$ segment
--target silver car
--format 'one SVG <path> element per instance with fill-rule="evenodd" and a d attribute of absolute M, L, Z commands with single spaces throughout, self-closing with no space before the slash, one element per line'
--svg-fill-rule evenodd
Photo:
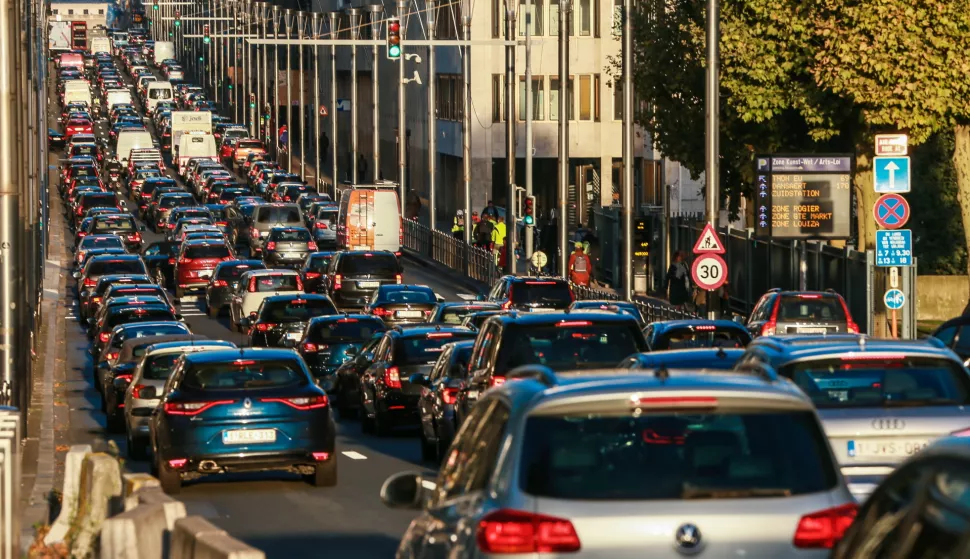
<path fill-rule="evenodd" d="M 905 459 L 916 454 L 937 438 L 970 427 L 970 376 L 957 355 L 934 338 L 918 341 L 870 339 L 863 335 L 838 335 L 830 337 L 804 336 L 785 336 L 758 338 L 749 345 L 738 366 L 742 370 L 768 368 L 791 380 L 809 396 L 817 408 L 827 435 L 852 492 L 860 501 L 866 499 L 882 479 Z"/>
<path fill-rule="evenodd" d="M 391 476 L 380 490 L 383 501 L 390 507 L 420 509 L 398 547 L 397 558 L 535 556 L 610 558 L 750 557 L 755 558 L 826 557 L 858 509 L 840 474 L 811 401 L 792 384 L 774 377 L 725 372 L 672 371 L 638 372 L 614 370 L 555 374 L 543 366 L 529 365 L 510 372 L 507 383 L 486 392 L 468 416 L 449 449 L 435 481 L 410 472 Z"/>
<path fill-rule="evenodd" d="M 124 397 L 124 409 L 128 456 L 133 459 L 147 459 L 149 446 L 149 422 L 152 412 L 160 403 L 160 394 L 178 358 L 184 353 L 217 350 L 237 347 L 232 342 L 216 340 L 185 340 L 154 344 L 146 348 L 134 371 L 133 376 Z"/>

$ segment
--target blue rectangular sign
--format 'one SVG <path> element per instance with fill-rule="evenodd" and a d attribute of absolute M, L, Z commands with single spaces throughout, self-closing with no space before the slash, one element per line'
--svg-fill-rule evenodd
<path fill-rule="evenodd" d="M 876 234 L 876 265 L 882 267 L 912 266 L 912 237 L 911 230 L 878 230 Z"/>
<path fill-rule="evenodd" d="M 907 155 L 903 157 L 875 157 L 873 161 L 874 171 L 874 192 L 879 193 L 906 193 L 911 192 L 910 159 Z"/>

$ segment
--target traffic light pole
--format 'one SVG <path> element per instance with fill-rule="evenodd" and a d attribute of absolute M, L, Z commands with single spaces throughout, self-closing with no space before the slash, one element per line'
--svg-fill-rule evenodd
<path fill-rule="evenodd" d="M 286 167 L 289 173 L 293 173 L 292 145 L 293 147 L 292 135 L 290 131 L 292 123 L 292 96 L 293 85 L 292 74 L 291 45 L 286 45 L 286 67 L 285 71 L 286 79 L 286 112 L 287 142 L 286 146 L 287 154 L 287 162 Z M 294 10 L 288 7 L 285 11 L 285 33 L 288 40 L 292 34 L 291 27 L 294 22 Z"/>
<path fill-rule="evenodd" d="M 300 175 L 303 180 L 306 180 L 306 135 L 305 100 L 304 85 L 305 81 L 304 74 L 304 46 L 298 46 L 299 84 L 299 104 L 298 111 L 300 126 Z M 297 11 L 297 28 L 298 40 L 303 41 L 304 37 L 304 27 L 306 23 L 306 13 L 302 11 Z"/>
<path fill-rule="evenodd" d="M 428 161 L 429 171 L 428 175 L 429 193 L 430 227 L 432 231 L 436 230 L 436 171 L 437 153 L 436 112 L 437 108 L 436 101 L 436 59 L 434 46 L 428 46 L 428 73 L 429 77 L 427 86 L 428 96 Z M 430 40 L 434 40 L 436 36 L 436 18 L 437 4 L 436 0 L 427 0 L 428 36 Z M 470 215 L 464 215 L 465 223 L 465 228 L 470 227 Z"/>
<path fill-rule="evenodd" d="M 350 48 L 351 81 L 351 143 L 350 174 L 353 184 L 357 185 L 363 179 L 359 175 L 358 154 L 359 146 L 358 119 L 358 87 L 357 64 L 357 48 L 356 44 Z M 354 39 L 358 39 L 360 34 L 360 8 L 348 8 L 347 12 L 349 16 L 351 34 Z"/>
<path fill-rule="evenodd" d="M 273 130 L 273 144 L 276 148 L 275 153 L 278 160 L 280 153 L 279 133 L 278 132 L 280 124 L 280 92 L 279 73 L 280 67 L 279 62 L 279 46 L 274 46 L 273 50 L 274 56 L 274 77 L 273 81 L 275 89 L 273 98 L 274 100 L 274 122 L 275 130 Z M 281 10 L 279 5 L 273 5 L 273 21 L 274 37 L 278 40 L 280 33 L 280 24 L 282 20 Z"/>
<path fill-rule="evenodd" d="M 331 44 L 330 49 L 330 157 L 333 170 L 333 189 L 331 193 L 335 201 L 337 198 L 337 185 L 340 181 L 339 166 L 339 159 L 337 155 L 337 108 L 337 50 Z M 334 11 L 330 13 L 330 36 L 335 38 L 340 30 L 340 12 Z"/>
<path fill-rule="evenodd" d="M 315 189 L 319 194 L 322 174 L 321 145 L 321 119 L 320 110 L 321 106 L 320 97 L 320 85 L 319 46 L 312 46 L 313 57 L 313 77 L 314 91 L 313 118 L 315 124 L 313 128 L 315 139 L 314 145 L 315 147 L 314 156 L 316 175 Z M 311 36 L 316 37 L 320 36 L 322 32 L 320 13 L 316 12 L 311 12 Z"/>
<path fill-rule="evenodd" d="M 373 174 L 375 182 L 380 176 L 380 117 L 379 61 L 379 46 L 373 44 L 372 49 L 372 90 L 373 102 L 372 106 L 373 116 L 372 144 Z M 380 28 L 383 4 L 369 4 L 367 8 L 370 12 L 371 38 L 376 41 L 380 39 Z"/>
<path fill-rule="evenodd" d="M 406 207 L 406 197 L 408 189 L 406 182 L 406 161 L 407 139 L 405 73 L 405 62 L 404 40 L 407 36 L 406 10 L 408 5 L 408 0 L 397 0 L 397 15 L 400 20 L 401 52 L 401 56 L 398 62 L 398 81 L 397 85 L 398 101 L 397 113 L 398 119 L 398 177 L 400 192 L 400 203 L 401 215 L 405 215 Z"/>
<path fill-rule="evenodd" d="M 506 252 L 506 264 L 505 269 L 507 274 L 516 274 L 515 254 L 514 250 L 516 233 L 515 207 L 516 191 L 516 134 L 515 93 L 516 75 L 515 68 L 515 45 L 506 45 L 506 144 L 507 174 L 506 233 L 504 248 Z M 514 41 L 516 34 L 516 8 L 518 4 L 509 3 L 507 8 L 506 25 L 506 41 Z"/>

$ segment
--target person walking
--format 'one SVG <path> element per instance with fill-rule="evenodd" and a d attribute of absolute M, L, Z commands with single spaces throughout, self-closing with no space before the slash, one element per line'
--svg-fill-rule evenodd
<path fill-rule="evenodd" d="M 473 230 L 473 241 L 476 247 L 486 250 L 490 248 L 492 240 L 493 222 L 487 217 L 478 221 Z"/>
<path fill-rule="evenodd" d="M 571 282 L 581 286 L 587 287 L 590 285 L 592 264 L 589 256 L 585 253 L 583 243 L 577 241 L 574 245 L 574 250 L 569 259 L 568 264 L 569 278 Z"/>
<path fill-rule="evenodd" d="M 494 204 L 492 200 L 488 200 L 485 208 L 483 209 L 481 214 L 483 219 L 490 216 L 494 219 L 498 219 L 498 211 Z"/>
<path fill-rule="evenodd" d="M 455 239 L 460 241 L 464 239 L 465 218 L 463 209 L 459 209 L 453 219 L 453 226 L 451 230 L 452 235 Z"/>
<path fill-rule="evenodd" d="M 491 236 L 492 244 L 496 259 L 496 263 L 500 266 L 502 266 L 503 255 L 507 231 L 505 222 L 503 216 L 498 216 L 497 220 L 494 224 Z"/>
<path fill-rule="evenodd" d="M 690 273 L 685 260 L 685 253 L 682 251 L 676 251 L 671 265 L 667 271 L 664 288 L 668 295 L 668 301 L 675 307 L 681 308 L 690 301 Z"/>

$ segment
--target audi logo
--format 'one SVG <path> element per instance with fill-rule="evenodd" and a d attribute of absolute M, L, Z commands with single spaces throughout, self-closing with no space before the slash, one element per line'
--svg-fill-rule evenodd
<path fill-rule="evenodd" d="M 901 430 L 905 428 L 906 422 L 901 419 L 893 419 L 874 419 L 871 424 L 873 429 L 878 430 Z"/>

